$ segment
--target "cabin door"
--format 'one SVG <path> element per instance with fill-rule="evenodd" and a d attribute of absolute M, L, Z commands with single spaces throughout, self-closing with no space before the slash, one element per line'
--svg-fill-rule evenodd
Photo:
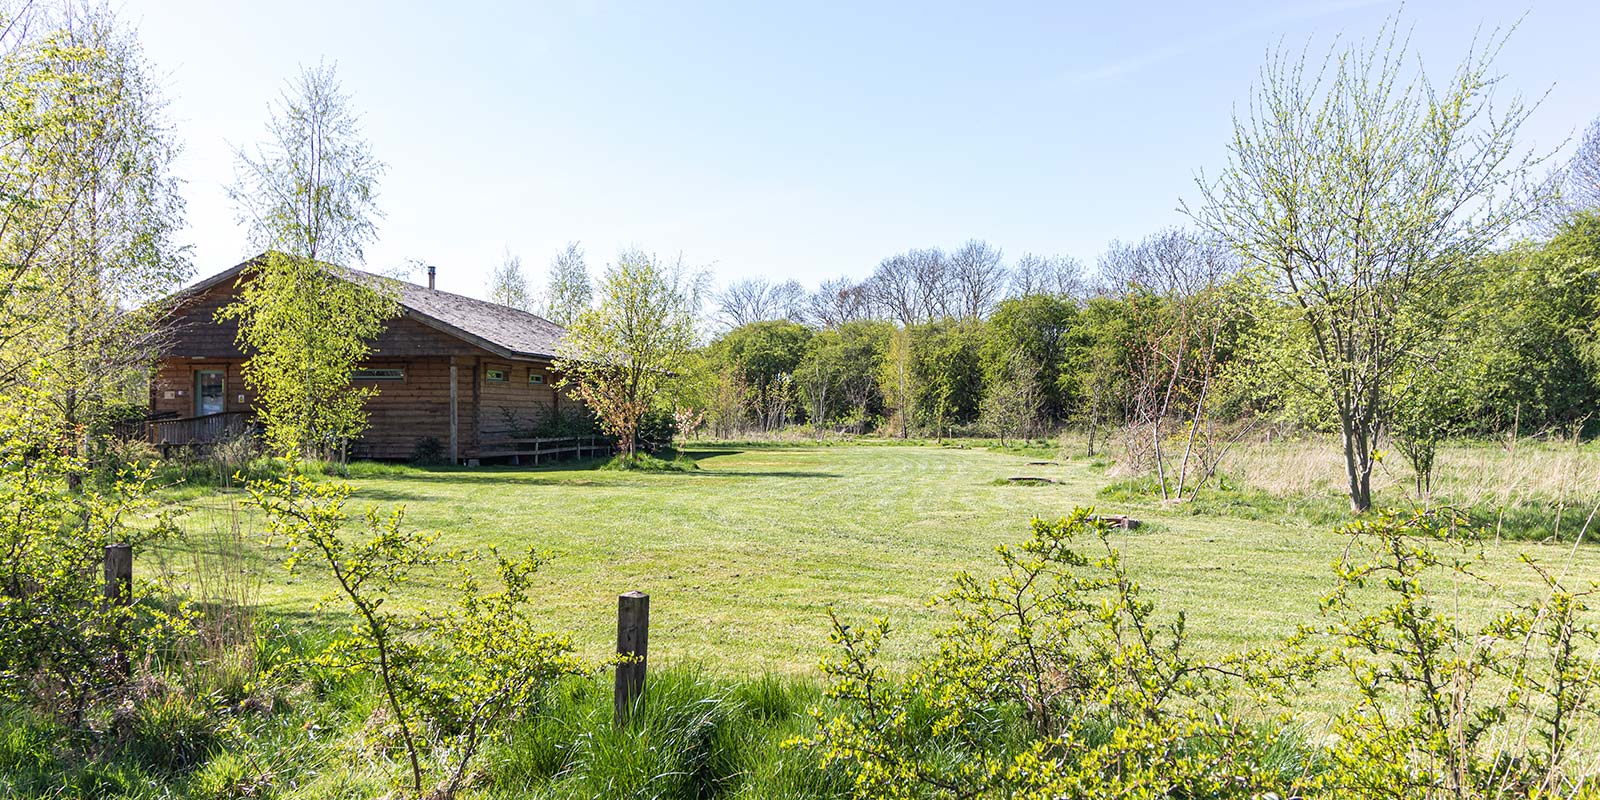
<path fill-rule="evenodd" d="M 225 409 L 225 372 L 220 370 L 201 370 L 196 373 L 195 406 L 195 416 L 204 416 L 223 413 Z"/>

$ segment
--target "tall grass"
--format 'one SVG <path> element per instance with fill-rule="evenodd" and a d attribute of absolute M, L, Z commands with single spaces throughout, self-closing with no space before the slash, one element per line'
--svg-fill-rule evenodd
<path fill-rule="evenodd" d="M 612 689 L 607 679 L 572 680 L 555 688 L 547 705 L 518 725 L 489 759 L 494 797 L 515 798 L 816 798 L 848 796 L 848 779 L 839 770 L 820 770 L 809 754 L 783 747 L 784 741 L 808 733 L 812 723 L 805 710 L 821 701 L 821 690 L 815 683 L 765 677 L 743 682 L 714 678 L 692 668 L 675 668 L 651 675 L 643 700 L 628 727 L 613 726 Z"/>
<path fill-rule="evenodd" d="M 1378 506 L 1411 507 L 1446 505 L 1464 512 L 1493 538 L 1570 541 L 1589 539 L 1600 504 L 1600 444 L 1525 440 L 1517 441 L 1453 441 L 1439 448 L 1430 495 L 1418 496 L 1411 466 L 1391 450 L 1380 460 L 1373 476 L 1374 500 Z M 1195 514 L 1219 514 L 1252 519 L 1290 517 L 1321 525 L 1348 519 L 1343 455 L 1339 441 L 1330 435 L 1241 442 L 1222 465 L 1220 476 L 1183 509 Z M 1156 495 L 1153 481 L 1122 473 L 1123 479 L 1102 491 L 1102 497 L 1128 501 Z"/>

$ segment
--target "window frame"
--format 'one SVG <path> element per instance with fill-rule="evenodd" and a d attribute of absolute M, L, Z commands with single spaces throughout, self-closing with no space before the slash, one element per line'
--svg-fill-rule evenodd
<path fill-rule="evenodd" d="M 383 367 L 351 370 L 351 381 L 382 382 L 402 382 L 406 381 L 405 368 L 401 367 Z"/>

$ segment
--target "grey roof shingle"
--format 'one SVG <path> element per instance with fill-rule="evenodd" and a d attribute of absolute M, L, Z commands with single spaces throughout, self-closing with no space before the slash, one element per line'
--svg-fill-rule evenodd
<path fill-rule="evenodd" d="M 495 345 L 510 354 L 550 358 L 555 356 L 558 343 L 564 333 L 564 327 L 539 316 L 510 307 L 401 281 L 393 281 L 398 288 L 400 305 L 409 311 L 452 329 Z"/>
<path fill-rule="evenodd" d="M 537 315 L 502 305 L 345 267 L 333 267 L 360 279 L 387 281 L 398 293 L 398 301 L 405 315 L 431 327 L 466 340 L 507 357 L 551 359 L 555 357 L 558 343 L 566 330 L 561 326 Z M 202 292 L 237 276 L 264 256 L 257 256 L 223 272 L 200 281 L 181 292 L 180 296 Z"/>

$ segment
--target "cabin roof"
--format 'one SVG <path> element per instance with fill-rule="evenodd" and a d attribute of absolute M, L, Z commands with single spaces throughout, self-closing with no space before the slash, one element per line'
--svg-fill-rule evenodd
<path fill-rule="evenodd" d="M 335 268 L 354 277 L 388 281 L 397 289 L 397 299 L 403 315 L 442 332 L 470 342 L 506 358 L 523 359 L 554 359 L 558 342 L 566 331 L 563 327 L 540 316 L 507 306 L 444 291 L 347 267 Z M 263 254 L 203 280 L 181 291 L 175 299 L 198 294 L 235 278 L 265 256 Z"/>

